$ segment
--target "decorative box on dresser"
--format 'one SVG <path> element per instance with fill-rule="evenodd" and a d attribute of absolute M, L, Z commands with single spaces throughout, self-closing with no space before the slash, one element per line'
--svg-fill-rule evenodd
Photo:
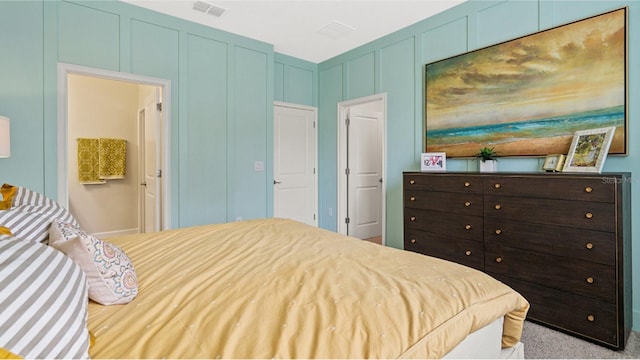
<path fill-rule="evenodd" d="M 484 271 L 507 284 L 523 295 L 531 304 L 527 319 L 615 349 L 623 349 L 631 328 L 631 179 L 629 173 L 583 174 L 570 173 L 500 173 L 404 172 L 404 249 L 456 262 Z"/>

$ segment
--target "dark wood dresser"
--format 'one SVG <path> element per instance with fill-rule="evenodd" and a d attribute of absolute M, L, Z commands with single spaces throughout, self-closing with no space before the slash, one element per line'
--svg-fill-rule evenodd
<path fill-rule="evenodd" d="M 403 177 L 404 195 L 404 249 L 457 262 L 486 272 L 520 292 L 532 304 L 527 319 L 614 349 L 623 349 L 631 328 L 631 178 L 629 173 L 583 174 L 553 173 L 444 173 L 405 172 Z"/>

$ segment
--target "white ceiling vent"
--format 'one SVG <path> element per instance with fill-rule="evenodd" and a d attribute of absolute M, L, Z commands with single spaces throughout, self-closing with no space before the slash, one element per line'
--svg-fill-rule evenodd
<path fill-rule="evenodd" d="M 226 10 L 226 9 L 223 8 L 203 1 L 196 1 L 193 5 L 193 9 L 202 12 L 218 17 L 221 17 Z"/>
<path fill-rule="evenodd" d="M 329 37 L 335 40 L 344 37 L 356 29 L 352 27 L 338 21 L 334 20 L 328 24 L 318 30 L 319 34 Z"/>

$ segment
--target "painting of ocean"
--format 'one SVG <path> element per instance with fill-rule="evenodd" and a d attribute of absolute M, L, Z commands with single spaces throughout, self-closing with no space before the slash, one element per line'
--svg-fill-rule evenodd
<path fill-rule="evenodd" d="M 575 131 L 607 127 L 615 127 L 624 129 L 625 121 L 625 109 L 623 105 L 609 108 L 533 120 L 475 126 L 429 130 L 426 135 L 430 148 L 437 149 L 441 147 L 449 148 L 470 143 L 491 146 L 507 143 L 522 141 L 527 141 L 538 138 L 548 138 L 558 136 L 573 136 Z"/>
<path fill-rule="evenodd" d="M 616 128 L 608 154 L 626 154 L 628 149 L 627 132 L 627 86 L 626 7 L 501 43 L 430 63 L 425 65 L 425 152 L 445 152 L 448 157 L 473 157 L 483 147 L 494 147 L 499 156 L 543 156 L 551 154 L 567 154 L 575 131 L 612 127 Z"/>

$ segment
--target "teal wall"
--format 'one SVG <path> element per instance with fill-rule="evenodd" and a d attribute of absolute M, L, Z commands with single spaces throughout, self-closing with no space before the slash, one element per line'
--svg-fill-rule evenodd
<path fill-rule="evenodd" d="M 0 6 L 0 47 L 4 55 L 0 57 L 0 112 L 12 120 L 12 158 L 0 160 L 0 176 L 3 181 L 23 185 L 57 198 L 57 63 L 61 62 L 171 80 L 171 196 L 172 227 L 272 216 L 272 202 L 272 106 L 274 99 L 274 54 L 272 45 L 238 36 L 115 1 L 1 1 Z M 317 65 L 283 57 L 279 66 L 285 66 L 290 85 L 279 86 L 293 100 L 315 104 L 315 77 L 296 75 L 310 69 L 313 75 Z M 265 171 L 254 171 L 254 161 L 264 161 Z"/>
<path fill-rule="evenodd" d="M 311 106 L 317 106 L 317 101 L 318 97 L 317 92 L 318 87 L 317 64 L 295 58 L 286 55 L 275 53 L 274 78 L 274 100 L 282 102 Z"/>
<path fill-rule="evenodd" d="M 220 31 L 119 2 L 109 1 L 0 1 L 0 49 L 11 56 L 0 56 L 0 113 L 12 119 L 12 158 L 0 160 L 0 181 L 23 185 L 57 198 L 57 63 L 62 62 L 171 80 L 172 93 L 171 124 L 172 227 L 272 216 L 272 102 L 281 101 L 319 107 L 319 225 L 336 231 L 337 188 L 337 152 L 336 106 L 339 102 L 386 91 L 388 100 L 387 149 L 387 212 L 386 241 L 389 246 L 402 248 L 402 170 L 417 170 L 423 145 L 423 68 L 426 63 L 625 6 L 629 9 L 629 63 L 629 156 L 609 157 L 604 171 L 629 171 L 640 175 L 639 149 L 633 139 L 639 137 L 640 104 L 636 100 L 639 92 L 640 28 L 632 26 L 640 16 L 640 1 L 560 1 L 546 0 L 470 1 L 318 65 L 274 52 L 272 45 Z M 499 165 L 501 170 L 537 171 L 542 164 L 539 158 L 502 158 Z M 640 283 L 636 278 L 634 292 L 634 325 L 640 330 Z M 448 160 L 448 168 L 455 170 L 473 169 L 474 163 L 466 160 Z M 640 259 L 640 229 L 634 225 L 633 258 Z M 640 211 L 640 189 L 633 187 L 634 214 Z M 265 172 L 254 172 L 254 161 L 265 161 Z M 640 261 L 633 263 L 633 273 L 640 274 Z"/>
<path fill-rule="evenodd" d="M 320 227 L 337 230 L 337 219 L 329 215 L 328 209 L 337 207 L 336 180 L 337 155 L 336 102 L 387 92 L 387 151 L 386 158 L 387 178 L 386 245 L 399 248 L 403 247 L 402 191 L 402 172 L 406 170 L 419 170 L 419 155 L 423 150 L 423 99 L 424 65 L 434 61 L 626 6 L 629 11 L 629 81 L 629 156 L 609 157 L 603 171 L 628 171 L 640 175 L 639 144 L 633 140 L 640 138 L 640 104 L 637 100 L 640 92 L 640 27 L 634 26 L 640 18 L 640 1 L 563 1 L 541 0 L 477 1 L 471 0 L 385 37 L 321 63 L 318 68 L 319 86 L 319 133 Z M 506 171 L 540 171 L 542 158 L 500 158 L 499 169 Z M 633 302 L 635 329 L 640 329 L 640 281 L 634 279 Z M 475 170 L 475 160 L 448 159 L 447 168 L 453 170 Z M 632 258 L 640 259 L 640 222 L 634 222 Z M 640 212 L 640 188 L 634 180 L 632 195 L 633 213 Z M 634 274 L 640 274 L 640 261 L 636 260 L 632 265 Z"/>

